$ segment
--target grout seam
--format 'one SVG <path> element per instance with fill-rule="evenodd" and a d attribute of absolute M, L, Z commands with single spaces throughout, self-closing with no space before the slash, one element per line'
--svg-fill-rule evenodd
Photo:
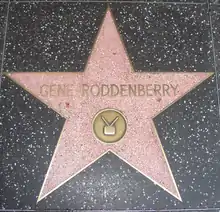
<path fill-rule="evenodd" d="M 5 21 L 5 25 L 4 36 L 3 40 L 2 55 L 1 60 L 0 75 L 0 90 L 1 88 L 1 84 L 2 80 L 1 80 L 3 75 L 3 71 L 4 63 L 5 54 L 6 38 L 7 34 L 8 24 L 9 11 L 10 1 L 6 2 L 8 3 L 7 7 L 7 11 Z"/>
<path fill-rule="evenodd" d="M 215 77 L 216 85 L 217 94 L 218 110 L 218 114 L 220 119 L 220 99 L 219 86 L 218 79 L 220 78 L 219 75 L 217 68 L 217 62 L 216 55 L 215 46 L 214 39 L 213 28 L 212 15 L 210 7 L 209 8 L 209 18 L 210 26 L 211 36 L 212 48 L 214 64 Z M 209 6 L 211 6 L 210 1 L 211 0 L 208 0 L 209 4 Z"/>
<path fill-rule="evenodd" d="M 49 1 L 41 0 L 32 0 L 34 1 L 26 0 L 22 0 L 18 1 L 8 0 L 12 3 L 62 3 L 66 2 L 79 3 L 115 3 L 124 4 L 128 3 L 133 4 L 137 3 L 140 4 L 169 4 L 186 5 L 202 5 L 206 4 L 206 1 L 202 2 L 183 2 L 173 1 L 175 2 L 169 1 L 134 1 L 116 1 L 112 0 L 112 1 L 97 0 L 85 1 L 67 0 L 60 0 L 62 1 L 56 0 L 47 0 Z"/>

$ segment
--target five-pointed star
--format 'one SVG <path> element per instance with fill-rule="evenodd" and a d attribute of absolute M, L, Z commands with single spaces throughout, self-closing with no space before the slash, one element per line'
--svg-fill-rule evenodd
<path fill-rule="evenodd" d="M 110 150 L 137 170 L 181 201 L 180 195 L 165 155 L 163 151 L 153 123 L 152 118 L 168 106 L 208 77 L 208 73 L 150 73 L 144 72 L 142 73 L 133 71 L 127 55 L 112 17 L 110 10 L 108 10 L 105 17 L 99 32 L 91 54 L 84 72 L 52 73 L 13 73 L 9 74 L 10 77 L 39 99 L 50 107 L 57 111 L 63 116 L 68 116 L 65 122 L 60 138 L 44 181 L 38 201 L 39 201 L 96 160 Z M 176 95 L 162 96 L 158 100 L 158 96 L 121 96 L 110 97 L 108 96 L 82 96 L 81 90 L 82 84 L 92 85 L 111 84 L 121 85 L 122 84 L 178 84 L 178 90 Z M 105 108 L 113 108 L 122 111 L 127 120 L 127 131 L 121 141 L 111 144 L 105 144 L 97 140 L 92 131 L 92 121 L 97 112 Z M 43 85 L 62 84 L 73 84 L 73 96 L 64 96 L 42 95 L 39 88 Z M 59 110 L 61 103 L 66 103 L 66 109 Z"/>

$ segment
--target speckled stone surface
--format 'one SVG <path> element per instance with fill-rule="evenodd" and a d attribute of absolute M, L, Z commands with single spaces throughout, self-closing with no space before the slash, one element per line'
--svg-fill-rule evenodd
<path fill-rule="evenodd" d="M 211 5 L 214 4 L 212 5 L 216 5 L 220 4 L 220 1 L 218 0 L 212 0 L 210 1 Z"/>
<path fill-rule="evenodd" d="M 137 70 L 149 69 L 147 70 L 152 71 L 212 71 L 213 62 L 212 55 L 212 50 L 208 8 L 206 4 L 202 5 L 184 5 L 162 4 L 122 4 L 111 4 L 112 11 L 117 23 L 131 60 L 136 71 Z"/>
<path fill-rule="evenodd" d="M 83 71 L 92 47 L 94 39 L 98 31 L 98 28 L 101 23 L 103 16 L 106 11 L 106 4 L 101 3 L 97 4 L 93 3 L 11 3 L 10 7 L 8 25 L 5 55 L 4 71 L 18 71 L 22 72 L 24 71 L 41 72 L 45 71 L 50 72 L 54 72 Z"/>
<path fill-rule="evenodd" d="M 40 191 L 53 154 L 61 133 L 65 119 L 44 104 L 7 77 L 3 77 L 0 100 L 0 139 L 1 151 L 0 158 L 1 162 L 0 171 L 0 209 L 37 209 L 41 212 L 45 209 L 56 209 L 60 211 L 65 209 L 80 210 L 98 209 L 119 210 L 131 209 L 140 210 L 159 209 L 192 211 L 217 211 L 220 206 L 220 193 L 219 189 L 220 171 L 220 124 L 218 102 L 218 97 L 215 74 L 207 79 L 185 96 L 154 118 L 155 123 L 163 147 L 182 198 L 182 203 L 131 167 L 112 152 L 107 153 L 84 170 L 37 203 Z M 218 74 L 219 72 L 219 16 L 217 7 L 211 7 L 210 14 L 208 4 L 130 4 L 110 4 L 110 5 L 127 51 L 135 70 L 163 72 L 215 72 L 210 21 L 211 14 L 213 29 Z M 10 6 L 8 28 L 4 66 L 4 72 L 52 72 L 83 71 L 107 8 L 107 3 L 16 3 L 12 2 Z"/>
<path fill-rule="evenodd" d="M 35 208 L 36 202 L 47 170 L 60 134 L 62 128 L 65 120 L 57 114 L 13 82 L 8 77 L 3 77 L 2 82 L 0 101 L 0 129 L 1 127 L 0 140 L 2 145 L 1 152 L 1 173 L 0 208 L 3 209 L 28 209 Z"/>
<path fill-rule="evenodd" d="M 215 50 L 215 51 L 217 66 L 218 71 L 220 67 L 220 4 L 218 5 L 211 5 L 211 19 L 212 23 L 213 37 L 214 44 Z"/>
<path fill-rule="evenodd" d="M 211 8 L 211 14 L 210 12 L 212 28 L 213 32 L 213 41 L 215 54 L 216 68 L 216 73 L 218 73 L 217 84 L 218 82 L 218 95 L 220 92 L 220 3 L 217 5 L 211 5 L 210 10 Z M 220 99 L 219 100 L 220 102 Z"/>
<path fill-rule="evenodd" d="M 93 162 L 107 151 L 110 150 L 151 180 L 158 184 L 168 192 L 177 198 L 181 199 L 169 168 L 160 146 L 160 142 L 157 136 L 152 120 L 156 115 L 180 98 L 210 76 L 210 73 L 179 73 L 161 73 L 143 72 L 134 72 L 126 54 L 109 9 L 106 14 L 98 35 L 87 65 L 85 71 L 76 73 L 71 72 L 67 73 L 32 73 L 34 72 L 10 73 L 9 75 L 12 79 L 30 92 L 37 98 L 59 113 L 64 117 L 68 114 L 58 146 L 39 197 L 39 201 L 62 184 L 89 164 Z M 97 140 L 94 136 L 91 123 L 95 115 L 104 108 L 114 108 L 122 111 L 127 120 L 127 131 L 122 140 L 114 144 L 105 145 Z M 82 96 L 82 84 L 91 86 L 96 85 L 102 85 L 103 81 L 108 85 L 114 84 L 118 85 L 122 84 L 134 86 L 138 84 L 149 84 L 153 86 L 163 83 L 169 87 L 169 95 L 153 95 L 149 92 L 143 96 L 130 96 L 123 93 L 123 96 L 113 96 L 109 95 L 101 96 L 95 96 L 91 95 Z M 45 85 L 63 84 L 61 83 L 72 85 L 72 96 L 54 95 L 46 95 Z M 60 103 L 68 102 L 69 107 L 60 109 Z M 174 93 L 170 86 L 171 85 L 176 88 Z M 134 111 L 140 111 L 135 114 Z M 43 92 L 39 87 L 43 88 Z"/>
<path fill-rule="evenodd" d="M 192 3 L 199 4 L 206 3 L 209 1 L 205 0 L 80 0 L 80 2 L 101 2 L 106 3 L 104 2 L 113 3 L 121 3 L 119 2 L 128 3 L 132 3 L 136 2 L 140 4 L 142 4 L 147 2 L 164 3 L 162 2 L 169 3 L 167 2 L 176 3 Z M 28 0 L 11 0 L 11 1 L 16 2 L 27 2 Z M 38 2 L 53 2 L 53 0 L 38 0 Z M 64 1 L 73 2 L 79 2 L 79 0 L 66 0 Z M 29 1 L 29 2 L 33 2 L 37 0 L 29 0 Z M 55 0 L 58 2 L 62 2 L 62 0 Z"/>
<path fill-rule="evenodd" d="M 11 4 L 10 10 L 5 57 L 4 71 L 82 71 L 88 58 L 93 42 L 94 36 L 106 10 L 106 4 L 98 3 L 35 3 L 31 4 L 23 3 L 15 4 Z M 136 70 L 140 70 L 147 69 L 151 71 L 190 71 L 210 71 L 213 64 L 208 11 L 207 5 L 184 5 L 162 4 L 139 4 L 123 3 L 121 4 L 111 4 L 111 8 L 115 18 L 133 65 Z M 83 24 L 75 24 L 80 23 L 79 19 L 83 21 Z M 14 38 L 15 34 L 17 38 L 15 42 Z M 71 31 L 75 31 L 74 35 Z"/>
<path fill-rule="evenodd" d="M 167 208 L 175 198 L 170 195 L 158 186 L 135 170 L 111 152 L 107 152 L 104 156 L 75 177 L 70 180 L 61 187 L 38 203 L 37 207 L 42 209 L 47 208 L 61 209 L 70 208 L 74 208 L 78 210 L 101 209 L 108 210 L 115 209 L 119 210 L 128 209 L 154 209 Z M 67 196 L 64 199 L 63 196 Z"/>
<path fill-rule="evenodd" d="M 220 207 L 219 197 L 219 187 L 220 171 L 219 166 L 220 160 L 219 156 L 220 146 L 220 123 L 218 105 L 216 87 L 216 81 L 215 77 L 211 77 L 211 78 L 202 83 L 199 87 L 180 100 L 154 119 L 158 130 L 159 135 L 162 140 L 162 144 L 171 166 L 171 169 L 174 170 L 174 176 L 177 181 L 178 187 L 186 206 L 184 207 L 197 208 Z"/>
<path fill-rule="evenodd" d="M 220 176 L 219 165 L 220 161 L 219 157 L 220 145 L 219 141 L 220 135 L 219 130 L 220 124 L 218 114 L 215 81 L 214 77 L 210 77 L 198 87 L 176 103 L 174 104 L 154 119 L 159 135 L 172 170 L 182 198 L 182 202 L 177 200 L 157 186 L 123 162 L 116 156 L 111 153 L 107 154 L 74 178 L 71 179 L 57 190 L 38 203 L 38 207 L 45 208 L 63 209 L 76 207 L 76 209 L 151 209 L 157 210 L 166 208 L 169 209 L 188 208 L 199 210 L 199 208 L 220 208 L 218 183 Z"/>
<path fill-rule="evenodd" d="M 5 3 L 4 3 L 0 1 L 0 68 L 1 70 L 2 62 L 2 56 L 3 48 L 5 33 L 6 21 L 7 9 L 7 5 L 9 4 Z"/>

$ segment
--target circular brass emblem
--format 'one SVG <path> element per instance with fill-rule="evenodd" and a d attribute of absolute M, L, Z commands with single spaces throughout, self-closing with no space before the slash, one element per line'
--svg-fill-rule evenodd
<path fill-rule="evenodd" d="M 101 141 L 107 143 L 113 143 L 118 141 L 124 136 L 127 127 L 125 118 L 123 114 L 119 111 L 114 109 L 106 109 L 99 111 L 95 116 L 93 122 L 93 131 L 96 137 Z"/>

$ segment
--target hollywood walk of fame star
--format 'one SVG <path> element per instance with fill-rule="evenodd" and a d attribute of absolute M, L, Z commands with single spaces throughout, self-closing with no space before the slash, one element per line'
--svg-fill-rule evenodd
<path fill-rule="evenodd" d="M 152 118 L 211 75 L 207 73 L 177 73 L 165 72 L 167 73 L 134 72 L 122 43 L 111 13 L 108 9 L 99 32 L 91 54 L 84 72 L 48 73 L 10 73 L 9 76 L 24 88 L 50 107 L 57 111 L 63 116 L 68 116 L 63 127 L 63 129 L 39 195 L 38 202 L 66 182 L 106 153 L 106 152 L 111 151 L 162 188 L 181 201 L 181 196 L 179 192 L 165 155 L 162 148 L 153 123 Z M 168 85 L 173 84 L 178 84 L 178 90 L 176 95 L 169 95 L 161 96 L 159 100 L 157 95 L 151 96 L 94 96 L 88 95 L 82 96 L 81 89 L 83 84 L 90 85 L 113 84 L 117 85 L 126 84 L 161 84 L 161 82 Z M 99 141 L 94 135 L 92 131 L 92 122 L 95 115 L 101 110 L 107 108 L 112 108 L 122 111 L 127 120 L 127 130 L 123 138 L 118 142 L 110 144 L 106 144 Z M 44 85 L 55 85 L 64 84 L 72 85 L 72 95 L 66 96 L 42 95 L 40 88 Z M 64 107 L 60 110 L 61 103 L 64 103 Z"/>

